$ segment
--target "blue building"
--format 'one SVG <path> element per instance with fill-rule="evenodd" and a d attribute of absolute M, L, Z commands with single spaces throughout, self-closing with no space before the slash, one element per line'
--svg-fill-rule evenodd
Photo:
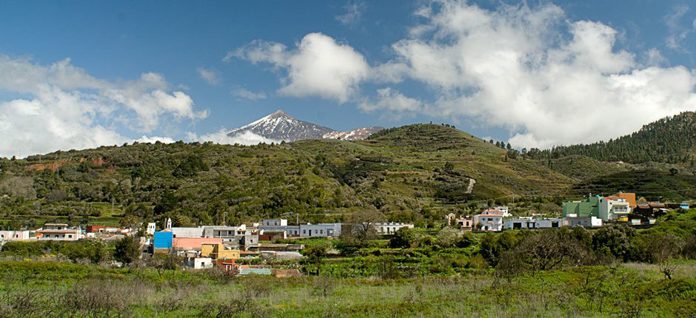
<path fill-rule="evenodd" d="M 154 232 L 154 241 L 153 245 L 154 249 L 171 249 L 173 244 L 173 233 L 169 231 L 162 231 L 158 232 Z"/>

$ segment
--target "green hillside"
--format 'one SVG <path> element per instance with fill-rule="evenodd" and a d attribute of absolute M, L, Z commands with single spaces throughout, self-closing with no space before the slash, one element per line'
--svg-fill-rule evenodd
<path fill-rule="evenodd" d="M 686 165 L 693 168 L 696 164 L 696 112 L 684 112 L 678 115 L 662 119 L 647 125 L 635 133 L 604 142 L 557 147 L 552 150 L 539 152 L 537 157 L 544 158 L 549 156 L 556 158 L 578 155 L 586 156 L 602 161 L 621 161 L 633 163 L 661 162 Z"/>
<path fill-rule="evenodd" d="M 549 168 L 537 160 L 507 158 L 506 151 L 475 137 L 448 126 L 434 125 L 412 125 L 383 131 L 364 141 L 313 140 L 271 145 L 245 146 L 220 145 L 209 143 L 137 144 L 78 151 L 59 152 L 20 160 L 3 159 L 0 180 L 0 219 L 7 225 L 30 224 L 56 218 L 73 222 L 131 223 L 140 220 L 172 218 L 177 225 L 232 223 L 282 216 L 303 221 L 337 221 L 358 210 L 378 210 L 391 220 L 422 222 L 438 220 L 448 212 L 460 213 L 490 199 L 560 195 L 571 186 L 573 179 Z"/>

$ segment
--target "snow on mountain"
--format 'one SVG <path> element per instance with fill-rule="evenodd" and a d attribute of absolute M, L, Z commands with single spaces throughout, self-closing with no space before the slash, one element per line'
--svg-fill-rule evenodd
<path fill-rule="evenodd" d="M 335 131 L 325 134 L 322 138 L 329 139 L 352 140 L 362 140 L 383 129 L 380 127 L 367 127 L 365 128 L 360 128 L 349 131 Z"/>
<path fill-rule="evenodd" d="M 251 123 L 231 131 L 227 133 L 227 137 L 234 138 L 252 134 L 271 140 L 293 141 L 311 139 L 324 139 L 360 140 L 366 138 L 373 133 L 381 129 L 376 127 L 362 128 L 346 132 L 342 132 L 308 122 L 297 119 L 280 110 L 273 113 Z"/>

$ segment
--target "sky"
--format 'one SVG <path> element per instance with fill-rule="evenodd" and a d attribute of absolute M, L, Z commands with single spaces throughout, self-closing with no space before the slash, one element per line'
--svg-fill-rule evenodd
<path fill-rule="evenodd" d="M 483 138 L 508 141 L 518 148 L 548 148 L 553 146 L 606 140 L 630 133 L 652 121 L 684 111 L 696 111 L 696 7 L 688 1 L 668 0 L 507 1 L 403 0 L 361 1 L 14 1 L 0 1 L 0 158 L 135 142 L 207 141 L 252 144 L 264 139 L 247 136 L 242 140 L 228 137 L 224 133 L 280 109 L 300 119 L 341 130 L 370 126 L 392 127 L 419 122 L 448 123 Z"/>

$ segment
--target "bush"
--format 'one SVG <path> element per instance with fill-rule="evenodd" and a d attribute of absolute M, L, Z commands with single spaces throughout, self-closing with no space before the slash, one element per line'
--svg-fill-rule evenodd
<path fill-rule="evenodd" d="M 416 238 L 413 230 L 409 228 L 403 228 L 399 229 L 389 241 L 389 248 L 409 248 L 413 246 Z"/>
<path fill-rule="evenodd" d="M 141 253 L 140 246 L 139 242 L 133 236 L 127 236 L 122 239 L 118 241 L 115 246 L 114 258 L 117 260 L 127 264 L 129 264 L 140 258 Z"/>
<path fill-rule="evenodd" d="M 609 255 L 624 261 L 628 261 L 632 250 L 632 240 L 635 235 L 635 230 L 625 225 L 612 224 L 608 226 L 603 227 L 596 231 L 592 237 L 592 247 L 595 252 L 601 255 Z"/>

